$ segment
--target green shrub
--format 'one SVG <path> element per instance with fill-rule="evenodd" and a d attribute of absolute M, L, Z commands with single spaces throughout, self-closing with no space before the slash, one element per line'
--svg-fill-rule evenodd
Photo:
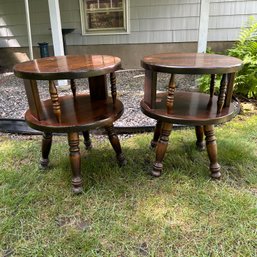
<path fill-rule="evenodd" d="M 239 58 L 243 61 L 244 66 L 242 70 L 238 72 L 238 76 L 236 78 L 235 84 L 235 88 L 236 92 L 245 96 L 250 97 L 257 98 L 257 21 L 254 17 L 250 17 L 247 23 L 247 26 L 241 29 L 239 40 L 232 49 L 229 50 L 228 53 L 231 57 L 232 56 Z"/>
<path fill-rule="evenodd" d="M 235 44 L 232 49 L 228 49 L 228 55 L 238 58 L 242 60 L 244 65 L 242 69 L 238 73 L 235 82 L 235 88 L 234 92 L 237 94 L 242 95 L 249 98 L 257 98 L 257 21 L 254 17 L 250 17 L 246 24 L 246 26 L 242 28 L 240 33 L 239 40 Z M 209 91 L 210 76 L 204 75 L 198 80 L 200 88 L 200 91 L 205 92 Z M 215 87 L 216 93 L 219 86 L 220 81 L 220 77 L 219 75 L 216 82 Z"/>

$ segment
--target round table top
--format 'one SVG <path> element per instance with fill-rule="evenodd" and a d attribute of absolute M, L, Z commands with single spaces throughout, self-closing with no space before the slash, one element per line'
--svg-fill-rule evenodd
<path fill-rule="evenodd" d="M 141 62 L 141 66 L 146 69 L 159 72 L 171 73 L 182 74 L 217 74 L 232 73 L 238 71 L 242 68 L 242 61 L 238 58 L 227 56 L 214 54 L 198 53 L 162 53 L 148 56 L 145 56 Z"/>
<path fill-rule="evenodd" d="M 84 78 L 87 77 L 98 76 L 110 73 L 122 67 L 120 58 L 114 56 L 100 55 L 68 55 L 66 56 L 56 56 L 43 58 L 25 62 L 14 65 L 14 72 L 16 76 L 22 78 L 26 79 L 45 80 L 68 79 Z"/>

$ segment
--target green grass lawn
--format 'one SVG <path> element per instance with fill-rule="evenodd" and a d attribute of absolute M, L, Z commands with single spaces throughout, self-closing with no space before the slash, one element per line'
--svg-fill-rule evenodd
<path fill-rule="evenodd" d="M 159 178 L 153 179 L 149 174 L 155 154 L 148 147 L 152 134 L 139 134 L 120 141 L 129 164 L 120 169 L 116 163 L 115 156 L 108 141 L 93 137 L 94 148 L 87 154 L 81 140 L 82 166 L 84 185 L 84 192 L 77 196 L 72 194 L 70 180 L 71 178 L 66 137 L 55 137 L 51 155 L 51 169 L 43 172 L 38 167 L 41 140 L 39 136 L 24 137 L 1 134 L 0 142 L 0 256 L 114 256 L 118 257 L 139 256 L 257 256 L 257 115 L 240 115 L 230 122 L 216 128 L 219 162 L 222 167 L 222 180 L 214 181 L 209 178 L 207 153 L 195 151 L 195 138 L 193 129 L 188 129 L 173 131 L 164 164 L 164 174 Z"/>

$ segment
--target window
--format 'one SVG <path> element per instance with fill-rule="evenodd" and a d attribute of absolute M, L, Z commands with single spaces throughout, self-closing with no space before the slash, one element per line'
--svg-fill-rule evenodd
<path fill-rule="evenodd" d="M 128 0 L 80 0 L 81 19 L 82 27 L 82 34 L 117 34 L 128 33 Z"/>

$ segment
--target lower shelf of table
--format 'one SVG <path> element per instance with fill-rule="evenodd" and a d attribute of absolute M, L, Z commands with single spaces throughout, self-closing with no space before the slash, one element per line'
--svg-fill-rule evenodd
<path fill-rule="evenodd" d="M 150 108 L 142 99 L 141 104 L 141 109 L 144 114 L 154 119 L 159 120 L 170 122 L 175 124 L 198 125 L 202 125 L 217 124 L 222 123 L 228 121 L 233 118 L 236 114 L 237 107 L 235 103 L 231 103 L 229 107 L 223 107 L 222 111 L 217 115 L 217 96 L 213 96 L 212 100 L 210 102 L 210 95 L 196 92 L 175 92 L 174 97 L 174 104 L 171 113 L 168 115 L 166 106 L 167 98 L 167 93 L 163 93 L 157 94 L 156 99 L 156 104 L 154 108 Z"/>
<path fill-rule="evenodd" d="M 117 99 L 114 106 L 111 96 L 104 100 L 97 100 L 91 101 L 90 96 L 88 95 L 77 95 L 75 100 L 72 95 L 68 95 L 59 98 L 60 105 L 61 111 L 61 122 L 58 122 L 55 115 L 53 111 L 52 103 L 50 99 L 42 102 L 42 107 L 43 115 L 44 119 L 38 120 L 28 109 L 25 115 L 25 118 L 28 124 L 33 128 L 37 130 L 48 132 L 71 132 L 87 130 L 99 127 L 107 126 L 111 124 L 120 117 L 123 113 L 124 108 L 122 102 Z"/>

